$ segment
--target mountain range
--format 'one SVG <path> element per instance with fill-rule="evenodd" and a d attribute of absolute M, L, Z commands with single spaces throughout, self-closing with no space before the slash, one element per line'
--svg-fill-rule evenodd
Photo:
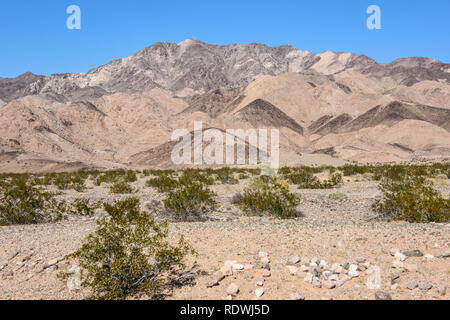
<path fill-rule="evenodd" d="M 262 44 L 209 45 L 193 38 L 177 44 L 157 43 L 123 59 L 118 59 L 84 73 L 58 74 L 43 76 L 26 73 L 13 79 L 0 78 L 0 171 L 45 171 L 87 168 L 144 167 L 173 167 L 170 159 L 172 131 L 181 128 L 192 130 L 194 121 L 202 120 L 205 128 L 280 128 L 280 148 L 281 164 L 339 164 L 352 161 L 373 163 L 392 162 L 440 161 L 450 159 L 450 65 L 428 58 L 416 57 L 399 59 L 383 65 L 366 56 L 349 53 L 325 52 L 317 55 L 291 46 L 272 47 Z"/>

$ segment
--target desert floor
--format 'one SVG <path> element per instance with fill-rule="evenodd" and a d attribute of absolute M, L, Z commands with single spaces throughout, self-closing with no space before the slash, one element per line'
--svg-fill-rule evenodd
<path fill-rule="evenodd" d="M 170 223 L 170 238 L 175 240 L 183 234 L 198 252 L 197 257 L 190 257 L 187 262 L 189 273 L 194 276 L 194 283 L 181 286 L 168 293 L 167 299 L 292 299 L 294 294 L 301 299 L 374 299 L 377 290 L 370 285 L 377 277 L 376 266 L 380 271 L 380 289 L 390 294 L 393 299 L 450 299 L 450 289 L 446 289 L 450 284 L 450 224 L 411 224 L 404 222 L 382 222 L 374 219 L 370 207 L 375 198 L 380 196 L 376 182 L 357 178 L 346 179 L 344 185 L 337 189 L 327 190 L 298 190 L 293 185 L 292 190 L 300 194 L 302 199 L 300 209 L 304 216 L 293 220 L 283 220 L 266 217 L 246 217 L 229 201 L 233 194 L 244 188 L 245 181 L 233 186 L 219 185 L 211 187 L 217 192 L 220 205 L 208 221 L 191 223 Z M 70 267 L 70 262 L 64 257 L 79 248 L 84 238 L 96 228 L 95 218 L 72 217 L 60 223 L 21 226 L 0 227 L 0 299 L 80 299 L 88 297 L 86 289 L 72 290 L 57 276 Z M 323 282 L 321 289 L 304 280 L 311 267 L 311 261 L 325 260 L 329 266 L 348 263 L 358 265 L 358 275 L 349 280 L 339 271 L 337 277 L 342 281 L 334 288 L 326 288 L 329 282 Z M 97 199 L 105 198 L 111 201 L 128 196 L 122 195 L 109 195 L 107 188 L 91 186 L 85 193 L 68 192 L 62 198 L 69 199 L 82 196 Z M 143 207 L 155 199 L 160 200 L 165 197 L 152 189 L 143 187 L 145 179 L 140 179 L 137 183 L 142 190 L 133 196 L 140 197 Z M 235 270 L 213 287 L 206 287 L 226 262 L 234 259 Z M 425 255 L 420 257 L 411 256 L 402 261 L 392 255 L 396 251 L 404 252 L 408 250 L 419 250 Z M 440 182 L 439 190 L 446 195 L 450 192 L 450 180 Z M 330 200 L 327 196 L 337 192 L 345 194 L 348 198 L 341 200 Z M 230 295 L 232 282 L 240 290 L 235 296 Z M 257 297 L 254 291 L 259 288 L 264 290 L 262 296 Z"/>

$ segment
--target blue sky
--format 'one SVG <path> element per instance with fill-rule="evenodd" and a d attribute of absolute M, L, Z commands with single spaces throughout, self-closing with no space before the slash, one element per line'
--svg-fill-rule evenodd
<path fill-rule="evenodd" d="M 386 1 L 344 0 L 340 1 L 282 0 L 242 0 L 210 1 L 192 0 L 177 1 L 131 0 L 126 1 L 112 0 L 2 0 L 0 4 L 0 77 L 13 77 L 28 71 L 38 74 L 73 72 L 84 72 L 117 58 L 128 56 L 139 50 L 156 42 L 179 42 L 188 38 L 195 38 L 212 44 L 245 43 L 260 42 L 274 46 L 290 44 L 302 50 L 318 53 L 329 50 L 365 54 L 380 62 L 389 62 L 401 57 L 424 56 L 450 63 L 450 0 L 390 0 Z M 81 8 L 81 30 L 67 30 L 66 25 L 66 8 L 73 3 Z M 381 8 L 382 30 L 367 30 L 367 7 L 374 4 Z"/>

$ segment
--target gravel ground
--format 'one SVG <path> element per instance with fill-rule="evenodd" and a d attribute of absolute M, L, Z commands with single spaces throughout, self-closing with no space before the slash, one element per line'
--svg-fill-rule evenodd
<path fill-rule="evenodd" d="M 450 248 L 450 224 L 412 224 L 401 222 L 383 222 L 372 220 L 371 203 L 379 194 L 375 182 L 350 180 L 337 190 L 293 190 L 301 195 L 302 202 L 299 208 L 305 217 L 287 221 L 264 217 L 245 217 L 228 201 L 232 195 L 243 188 L 243 183 L 233 186 L 214 186 L 220 206 L 210 221 L 190 223 L 171 223 L 170 236 L 174 241 L 183 234 L 198 252 L 198 256 L 188 258 L 188 266 L 196 272 L 195 284 L 174 289 L 169 299 L 290 299 L 295 292 L 297 297 L 308 299 L 374 299 L 378 289 L 387 292 L 394 299 L 449 299 L 450 271 L 450 260 L 447 256 Z M 85 299 L 90 293 L 85 290 L 69 290 L 65 282 L 57 277 L 70 267 L 64 257 L 79 248 L 84 238 L 95 229 L 95 218 L 72 218 L 58 223 L 36 225 L 0 227 L 0 299 Z M 322 281 L 322 288 L 315 287 L 304 279 L 309 271 L 294 270 L 310 266 L 312 258 L 325 261 L 331 266 L 334 262 L 343 265 L 347 262 L 358 266 L 359 275 L 334 288 L 326 288 L 328 281 Z M 392 268 L 392 264 L 396 259 L 389 253 L 396 248 L 401 252 L 408 250 L 419 250 L 426 256 L 406 258 L 403 267 Z M 80 196 L 96 199 L 118 200 L 127 196 L 109 195 L 107 189 L 96 187 L 85 192 Z M 226 262 L 234 259 L 234 269 L 233 274 L 222 279 L 209 288 L 207 286 Z M 161 200 L 163 196 L 147 189 L 137 194 L 144 204 L 153 199 Z M 379 267 L 381 281 L 378 288 L 369 287 L 366 281 L 372 277 L 374 267 Z M 326 197 L 335 192 L 346 194 L 346 200 L 331 200 Z M 287 266 L 287 261 L 297 256 L 301 259 L 292 266 Z M 63 198 L 72 199 L 81 195 L 68 192 Z M 442 192 L 449 193 L 448 181 L 446 186 L 439 186 Z M 255 293 L 257 287 L 264 290 L 260 298 Z M 239 288 L 238 293 L 232 292 L 232 282 Z M 255 284 L 262 278 L 266 279 L 261 287 Z M 407 286 L 416 287 L 421 286 L 410 290 Z"/>

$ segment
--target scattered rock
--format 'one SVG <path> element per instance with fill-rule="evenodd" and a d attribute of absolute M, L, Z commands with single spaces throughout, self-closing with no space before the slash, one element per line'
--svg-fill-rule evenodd
<path fill-rule="evenodd" d="M 446 285 L 441 284 L 437 286 L 436 289 L 439 295 L 444 296 L 446 295 L 447 287 Z"/>
<path fill-rule="evenodd" d="M 229 260 L 225 261 L 224 266 L 226 267 L 231 268 L 234 266 L 232 265 L 238 264 L 238 262 L 234 260 Z"/>
<path fill-rule="evenodd" d="M 312 283 L 313 279 L 313 274 L 308 272 L 305 277 L 304 280 L 305 282 Z"/>
<path fill-rule="evenodd" d="M 374 290 L 379 290 L 381 287 L 381 271 L 379 267 L 377 266 L 373 266 L 369 269 L 370 271 L 369 276 L 366 281 L 366 285 L 369 289 Z"/>
<path fill-rule="evenodd" d="M 326 281 L 325 281 L 322 283 L 323 287 L 327 288 L 328 289 L 334 289 L 336 287 L 336 283 L 333 281 L 328 280 Z"/>
<path fill-rule="evenodd" d="M 242 270 L 244 269 L 244 265 L 236 263 L 237 264 L 233 264 L 232 267 L 233 270 Z"/>
<path fill-rule="evenodd" d="M 398 252 L 394 254 L 394 256 L 398 261 L 402 261 L 402 262 L 406 260 L 407 256 L 402 253 Z"/>
<path fill-rule="evenodd" d="M 322 284 L 320 280 L 316 278 L 315 277 L 312 281 L 312 285 L 315 287 L 320 288 L 322 287 Z"/>
<path fill-rule="evenodd" d="M 375 299 L 378 300 L 392 300 L 392 298 L 389 293 L 379 290 L 375 292 Z"/>
<path fill-rule="evenodd" d="M 418 287 L 418 286 L 417 282 L 411 282 L 407 284 L 406 287 L 407 289 L 412 290 L 413 290 Z"/>
<path fill-rule="evenodd" d="M 266 278 L 267 278 L 271 276 L 271 274 L 270 270 L 264 270 L 263 274 L 261 275 Z"/>
<path fill-rule="evenodd" d="M 423 255 L 423 253 L 419 250 L 415 249 L 417 250 L 408 250 L 403 252 L 404 255 L 408 257 L 422 257 Z"/>
<path fill-rule="evenodd" d="M 255 290 L 255 294 L 257 297 L 261 297 L 264 293 L 264 289 L 260 288 L 259 288 Z"/>
<path fill-rule="evenodd" d="M 399 280 L 400 275 L 396 273 L 392 273 L 391 276 L 391 284 L 393 285 L 398 278 Z"/>
<path fill-rule="evenodd" d="M 305 296 L 303 294 L 299 293 L 291 293 L 290 295 L 290 299 L 293 300 L 305 300 Z"/>
<path fill-rule="evenodd" d="M 429 283 L 424 283 L 426 284 L 421 284 L 419 285 L 419 289 L 425 292 L 430 290 L 433 286 L 433 285 Z"/>
<path fill-rule="evenodd" d="M 400 250 L 396 248 L 392 248 L 390 251 L 390 255 L 393 256 L 395 256 L 395 254 L 400 252 Z"/>
<path fill-rule="evenodd" d="M 425 253 L 424 258 L 428 259 L 432 259 L 435 257 L 431 254 L 426 254 Z"/>
<path fill-rule="evenodd" d="M 263 286 L 265 282 L 265 279 L 264 278 L 260 278 L 257 282 L 256 285 L 259 286 Z"/>
<path fill-rule="evenodd" d="M 237 296 L 237 295 L 239 292 L 239 288 L 235 283 L 231 283 L 226 290 L 226 293 L 229 295 L 233 296 Z"/>
<path fill-rule="evenodd" d="M 287 263 L 289 265 L 294 265 L 300 262 L 301 260 L 302 259 L 298 256 L 293 256 L 295 257 L 290 258 Z"/>
<path fill-rule="evenodd" d="M 287 265 L 288 272 L 289 270 L 290 275 L 295 275 L 298 271 L 299 269 L 297 267 L 289 265 L 288 267 Z"/>

